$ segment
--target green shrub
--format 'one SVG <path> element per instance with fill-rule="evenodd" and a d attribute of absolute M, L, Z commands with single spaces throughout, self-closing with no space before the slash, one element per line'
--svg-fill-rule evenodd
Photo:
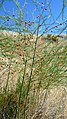
<path fill-rule="evenodd" d="M 51 36 L 52 41 L 58 42 L 58 37 L 53 35 L 52 38 Z"/>
<path fill-rule="evenodd" d="M 58 42 L 58 37 L 56 35 L 48 34 L 47 36 L 47 40 L 54 42 L 52 41 L 57 42 Z"/>

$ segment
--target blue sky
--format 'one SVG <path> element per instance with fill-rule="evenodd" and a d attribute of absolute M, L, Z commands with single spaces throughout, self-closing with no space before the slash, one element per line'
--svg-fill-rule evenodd
<path fill-rule="evenodd" d="M 0 8 L 0 16 L 8 16 L 6 15 L 13 17 L 12 15 L 16 15 L 14 17 L 18 18 L 20 14 L 22 20 L 23 18 L 23 14 L 24 16 L 24 21 L 30 22 L 28 21 L 32 22 L 32 21 L 36 23 L 31 25 L 33 26 L 30 26 L 30 29 L 33 30 L 32 28 L 36 29 L 36 27 L 37 27 L 40 14 L 42 13 L 42 17 L 44 18 L 41 18 L 40 23 L 40 24 L 42 23 L 44 19 L 46 19 L 43 24 L 41 28 L 40 27 L 40 32 L 44 32 L 45 29 L 46 32 L 44 33 L 48 32 L 46 30 L 47 28 L 49 32 L 52 32 L 57 33 L 59 30 L 64 28 L 67 24 L 67 0 L 65 0 L 64 4 L 64 8 L 62 14 L 61 13 L 63 6 L 63 0 L 18 0 L 18 3 L 21 9 L 20 11 L 18 6 L 17 8 L 17 5 L 13 2 L 16 0 L 0 0 L 0 3 L 3 2 L 2 6 Z M 10 25 L 14 25 L 12 20 L 9 22 L 9 20 L 6 20 L 8 26 L 9 24 L 10 23 Z M 0 19 L 1 23 L 1 25 L 5 23 L 4 20 L 2 23 L 2 19 Z M 64 22 L 66 24 L 63 24 L 62 23 Z M 61 26 L 58 24 L 62 24 Z M 59 26 L 59 27 L 55 27 L 55 26 Z M 66 29 L 64 32 L 66 33 Z M 29 29 L 28 25 L 27 28 Z M 35 1 L 37 2 L 32 2 Z M 22 28 L 24 27 L 23 25 Z M 50 6 L 49 4 L 50 2 Z"/>

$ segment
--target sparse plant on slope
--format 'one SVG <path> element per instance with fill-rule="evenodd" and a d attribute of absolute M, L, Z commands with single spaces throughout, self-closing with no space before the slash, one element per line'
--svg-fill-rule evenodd
<path fill-rule="evenodd" d="M 47 36 L 47 40 L 54 42 L 52 41 L 57 42 L 58 42 L 59 39 L 58 38 L 56 35 L 48 34 Z"/>

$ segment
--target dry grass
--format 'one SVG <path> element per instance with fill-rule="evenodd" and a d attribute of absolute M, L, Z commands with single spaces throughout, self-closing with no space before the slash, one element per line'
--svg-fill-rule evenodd
<path fill-rule="evenodd" d="M 36 53 L 35 57 L 33 70 L 31 82 L 30 89 L 27 101 L 26 119 L 67 119 L 67 80 L 66 82 L 67 74 L 67 41 L 63 41 L 59 39 L 58 43 L 54 42 L 53 43 L 42 38 L 39 38 L 37 44 Z M 4 90 L 6 90 L 14 93 L 15 92 L 20 90 L 20 88 L 22 80 L 24 74 L 25 64 L 26 58 L 27 60 L 25 75 L 23 85 L 23 89 L 21 98 L 23 103 L 21 103 L 20 119 L 22 118 L 25 119 L 22 114 L 24 105 L 24 95 L 26 94 L 26 90 L 28 82 L 30 75 L 32 63 L 32 60 L 35 47 L 35 41 L 36 37 L 32 38 L 29 39 L 29 36 L 25 37 L 21 34 L 17 35 L 15 33 L 8 36 L 8 34 L 0 34 L 1 35 L 0 40 L 0 93 L 4 92 Z M 17 101 L 12 98 L 16 104 L 17 106 L 18 100 L 16 97 Z M 7 106 L 9 109 L 10 111 L 10 108 L 11 107 Z M 15 119 L 13 116 L 11 119 Z M 5 112 L 8 113 L 8 112 L 9 111 Z M 7 97 L 8 99 L 8 94 Z"/>

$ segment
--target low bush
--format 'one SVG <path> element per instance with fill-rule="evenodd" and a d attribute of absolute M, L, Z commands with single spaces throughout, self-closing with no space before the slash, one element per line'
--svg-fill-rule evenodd
<path fill-rule="evenodd" d="M 58 37 L 56 35 L 48 34 L 47 36 L 47 40 L 51 41 L 52 42 L 58 42 Z"/>

